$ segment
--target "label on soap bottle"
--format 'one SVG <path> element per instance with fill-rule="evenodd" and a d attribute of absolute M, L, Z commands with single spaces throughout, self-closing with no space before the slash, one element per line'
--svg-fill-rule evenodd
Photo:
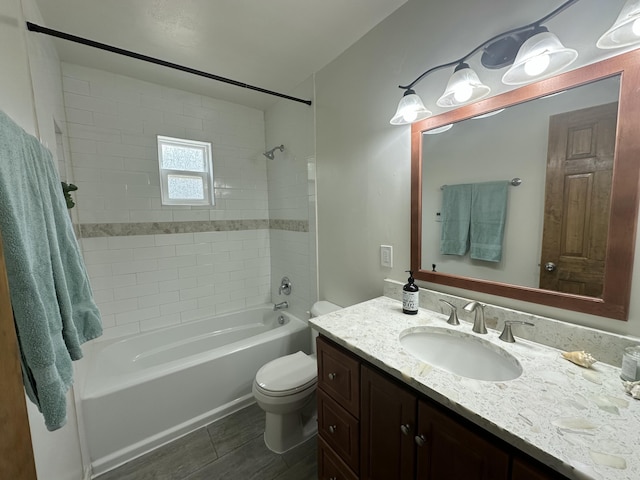
<path fill-rule="evenodd" d="M 413 292 L 403 291 L 403 312 L 406 313 L 413 314 L 417 313 L 418 309 L 419 301 L 419 291 Z"/>

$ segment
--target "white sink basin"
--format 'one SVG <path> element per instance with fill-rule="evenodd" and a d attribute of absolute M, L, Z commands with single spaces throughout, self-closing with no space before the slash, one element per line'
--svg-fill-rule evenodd
<path fill-rule="evenodd" d="M 422 361 L 452 373 L 472 379 L 491 381 L 506 381 L 518 378 L 522 373 L 522 367 L 516 358 L 504 350 L 483 339 L 476 336 L 453 330 L 434 327 L 419 327 L 401 331 L 399 340 L 403 348 L 413 356 Z"/>

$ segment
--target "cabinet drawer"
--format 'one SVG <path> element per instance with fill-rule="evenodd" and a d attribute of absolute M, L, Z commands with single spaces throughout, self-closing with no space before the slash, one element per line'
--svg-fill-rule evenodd
<path fill-rule="evenodd" d="M 326 442 L 345 462 L 356 474 L 359 470 L 359 422 L 350 414 L 344 409 L 339 406 L 334 400 L 321 390 L 318 390 L 318 428 L 319 434 Z"/>
<path fill-rule="evenodd" d="M 318 439 L 318 480 L 358 480 L 358 478 L 324 441 L 320 436 Z"/>
<path fill-rule="evenodd" d="M 360 400 L 359 390 L 360 376 L 360 362 L 350 354 L 320 335 L 317 340 L 318 376 L 318 385 L 351 414 L 355 417 L 359 418 Z"/>

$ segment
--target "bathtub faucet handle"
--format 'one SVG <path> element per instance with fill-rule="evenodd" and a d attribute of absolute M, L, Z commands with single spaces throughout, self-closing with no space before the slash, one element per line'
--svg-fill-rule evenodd
<path fill-rule="evenodd" d="M 286 276 L 281 279 L 281 283 L 279 287 L 279 292 L 278 290 L 279 295 L 285 294 L 286 295 L 290 295 L 292 286 L 290 281 L 288 277 L 287 278 Z"/>
<path fill-rule="evenodd" d="M 274 304 L 274 308 L 273 306 L 274 311 L 276 311 L 288 308 L 289 306 L 287 301 L 282 301 L 284 302 Z"/>

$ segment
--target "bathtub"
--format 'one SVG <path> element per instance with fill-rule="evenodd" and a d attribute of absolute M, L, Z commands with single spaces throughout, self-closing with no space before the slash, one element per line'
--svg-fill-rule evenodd
<path fill-rule="evenodd" d="M 251 390 L 255 374 L 260 367 L 274 358 L 301 350 L 310 352 L 310 330 L 307 323 L 285 312 L 274 312 L 269 305 L 117 339 L 95 343 L 84 349 L 87 360 L 80 400 L 86 442 L 94 475 L 98 475 L 172 440 L 254 402 Z"/>

